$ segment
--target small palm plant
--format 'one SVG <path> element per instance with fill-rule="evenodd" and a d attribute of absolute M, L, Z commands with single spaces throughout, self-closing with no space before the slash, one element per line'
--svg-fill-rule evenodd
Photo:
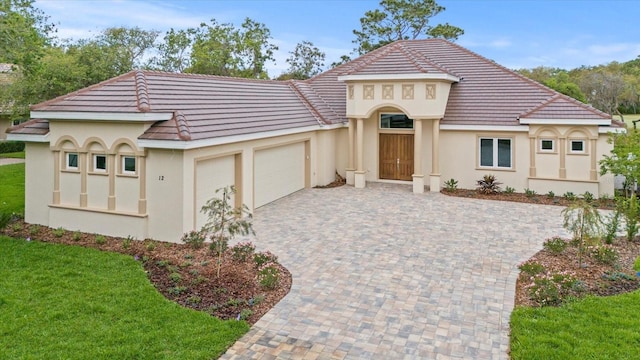
<path fill-rule="evenodd" d="M 236 191 L 233 185 L 215 190 L 217 194 L 222 193 L 222 197 L 215 197 L 211 199 L 202 207 L 201 211 L 206 215 L 208 219 L 201 231 L 206 237 L 211 240 L 210 248 L 217 256 L 217 275 L 219 278 L 222 261 L 222 257 L 228 246 L 228 241 L 239 235 L 255 234 L 253 230 L 251 220 L 252 216 L 245 204 L 240 207 L 236 208 L 231 205 L 231 197 Z"/>
<path fill-rule="evenodd" d="M 495 194 L 500 192 L 500 186 L 502 183 L 497 181 L 496 176 L 489 174 L 483 176 L 482 180 L 477 180 L 477 191 L 483 194 Z"/>

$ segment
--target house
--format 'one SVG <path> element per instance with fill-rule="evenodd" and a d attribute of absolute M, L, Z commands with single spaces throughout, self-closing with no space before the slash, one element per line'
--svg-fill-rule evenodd
<path fill-rule="evenodd" d="M 461 188 L 475 188 L 476 180 L 493 173 L 505 185 L 523 192 L 526 187 L 540 193 L 590 192 L 596 196 L 613 194 L 613 176 L 598 174 L 598 161 L 611 150 L 607 133 L 621 129 L 611 116 L 534 82 L 458 45 L 441 39 L 397 41 L 306 81 L 251 80 L 214 76 L 135 71 L 31 107 L 31 120 L 10 129 L 8 139 L 26 141 L 26 222 L 120 236 L 178 241 L 184 232 L 201 227 L 205 220 L 199 210 L 220 186 L 235 185 L 238 191 L 233 201 L 253 210 L 296 191 L 333 182 L 336 171 L 357 188 L 364 188 L 367 181 L 388 181 L 412 183 L 413 192 L 439 191 L 447 179 L 457 179 Z"/>

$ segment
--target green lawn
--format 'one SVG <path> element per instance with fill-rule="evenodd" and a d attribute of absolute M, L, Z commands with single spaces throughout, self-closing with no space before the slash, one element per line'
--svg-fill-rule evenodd
<path fill-rule="evenodd" d="M 24 190 L 25 164 L 1 165 L 0 168 L 0 213 L 15 213 L 23 215 L 24 211 L 25 192 Z"/>
<path fill-rule="evenodd" d="M 0 153 L 0 158 L 15 158 L 24 159 L 25 157 L 25 153 L 23 152 L 15 152 L 11 153 Z"/>
<path fill-rule="evenodd" d="M 590 359 L 640 359 L 640 291 L 611 297 L 590 297 L 559 307 L 527 308 L 523 307 L 515 309 L 511 317 L 511 359 L 516 360 L 520 359 L 563 360 L 573 359 L 577 360 Z"/>
<path fill-rule="evenodd" d="M 184 308 L 164 298 L 150 283 L 141 264 L 129 256 L 80 247 L 18 240 L 0 236 L 0 359 L 212 359 L 217 357 L 238 338 L 249 330 L 245 322 L 218 320 L 205 313 Z"/>

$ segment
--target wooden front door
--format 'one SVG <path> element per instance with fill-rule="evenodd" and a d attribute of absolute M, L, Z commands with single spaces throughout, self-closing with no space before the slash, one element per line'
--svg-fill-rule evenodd
<path fill-rule="evenodd" d="M 414 168 L 414 134 L 380 134 L 379 141 L 379 176 L 381 179 L 404 180 L 411 181 Z"/>

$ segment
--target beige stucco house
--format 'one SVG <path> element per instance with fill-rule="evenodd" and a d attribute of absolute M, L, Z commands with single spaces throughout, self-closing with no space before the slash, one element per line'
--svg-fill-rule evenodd
<path fill-rule="evenodd" d="M 199 210 L 220 186 L 235 185 L 238 190 L 234 201 L 254 209 L 299 190 L 330 183 L 338 171 L 352 187 L 363 188 L 370 181 L 393 181 L 410 183 L 415 193 L 440 190 L 445 180 L 453 178 L 464 188 L 475 188 L 476 181 L 486 174 L 495 174 L 499 181 L 522 192 L 526 187 L 539 192 L 613 194 L 613 177 L 598 175 L 598 160 L 610 151 L 606 133 L 620 129 L 611 116 L 540 85 L 466 49 L 444 40 L 433 39 L 396 42 L 305 81 L 269 81 L 145 71 L 135 71 L 32 107 L 31 121 L 9 129 L 9 139 L 26 141 L 26 222 L 121 236 L 177 241 L 184 232 L 200 227 L 205 221 Z"/>

